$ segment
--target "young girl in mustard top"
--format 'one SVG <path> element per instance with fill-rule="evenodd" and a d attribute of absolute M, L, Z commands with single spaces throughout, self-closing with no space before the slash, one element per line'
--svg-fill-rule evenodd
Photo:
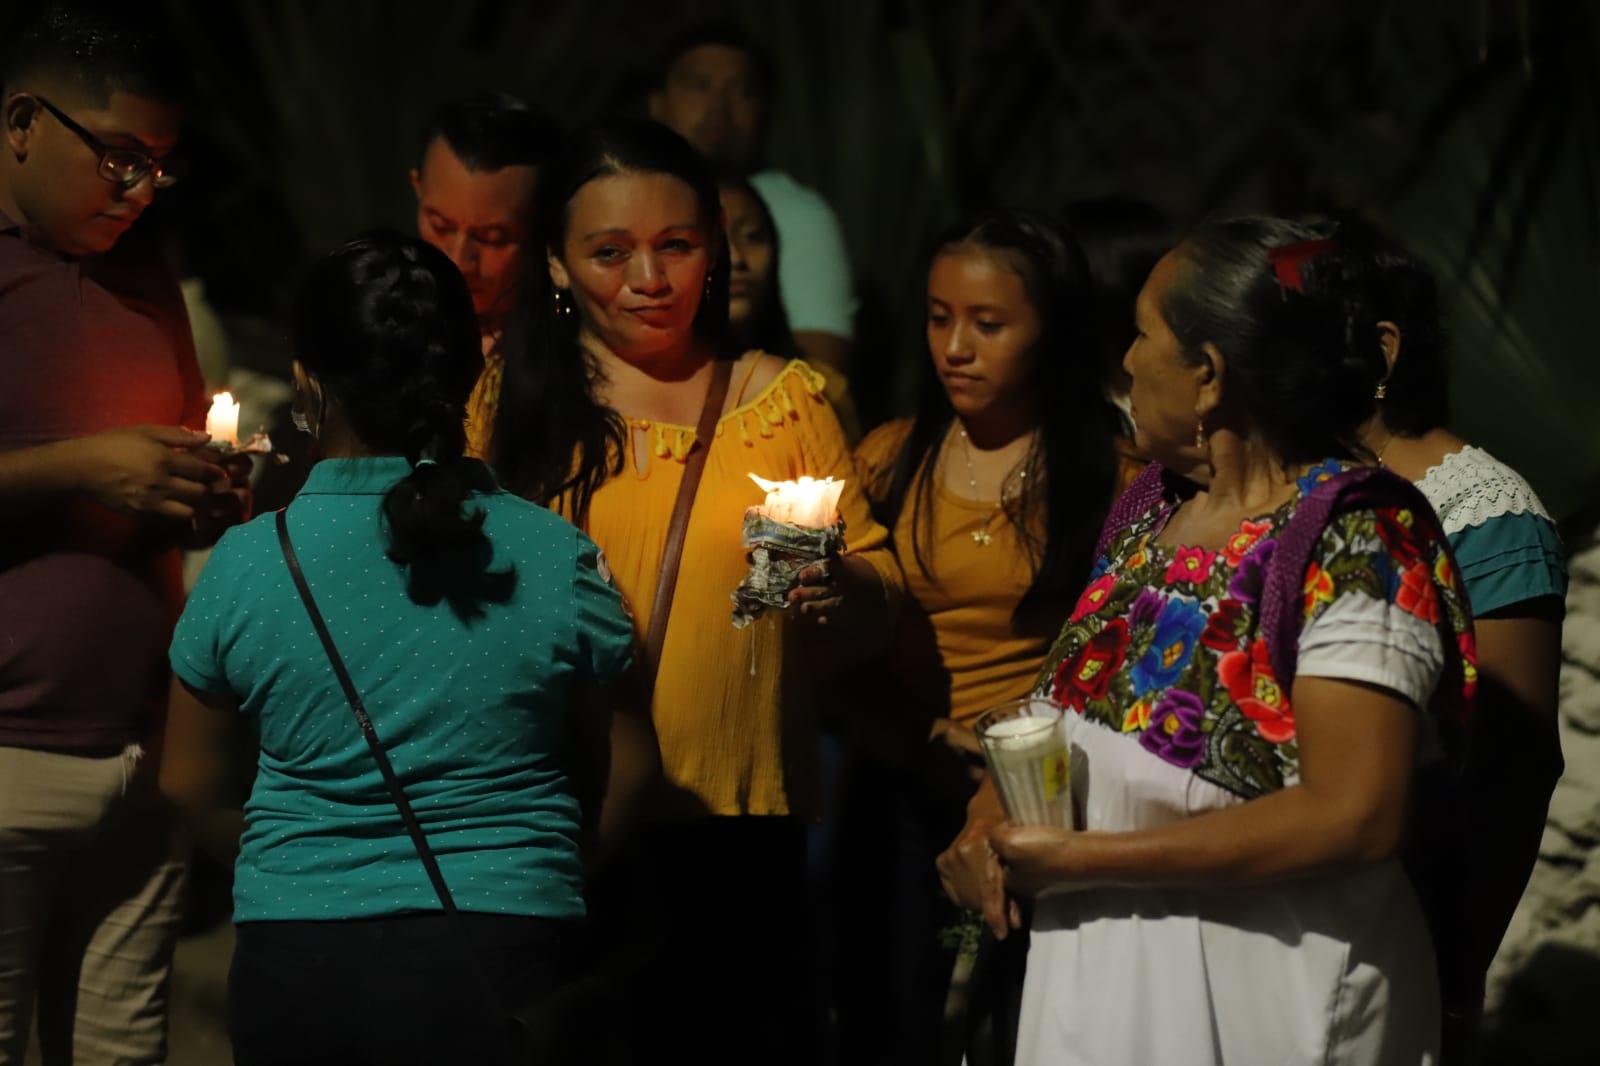
<path fill-rule="evenodd" d="M 662 798 L 640 870 L 655 879 L 648 897 L 661 908 L 655 960 L 626 1020 L 644 1047 L 665 1061 L 803 1061 L 811 1016 L 803 921 L 803 823 L 818 814 L 815 707 L 827 684 L 816 668 L 830 648 L 869 655 L 888 633 L 902 577 L 857 480 L 839 423 L 821 394 L 821 378 L 805 364 L 754 352 L 738 356 L 688 524 L 652 705 L 671 794 Z M 727 323 L 728 282 L 717 185 L 703 162 L 679 136 L 650 122 L 601 125 L 579 135 L 541 180 L 535 224 L 549 267 L 527 272 L 526 319 L 511 333 L 494 450 L 496 466 L 514 490 L 557 507 L 601 545 L 641 632 L 649 619 L 676 495 Z M 840 504 L 848 544 L 845 556 L 803 570 L 788 611 L 771 612 L 741 631 L 732 626 L 730 596 L 747 570 L 740 525 L 746 508 L 764 501 L 749 472 L 772 480 L 831 476 L 848 480 Z"/>
<path fill-rule="evenodd" d="M 952 956 L 939 948 L 939 929 L 955 917 L 941 897 L 933 860 L 960 828 L 966 801 L 982 768 L 972 724 L 986 707 L 1027 694 L 1054 635 L 1088 576 L 1096 537 L 1119 480 L 1115 414 L 1100 391 L 1088 274 L 1080 251 L 1064 227 L 1022 211 L 990 211 L 956 226 L 941 241 L 930 265 L 926 330 L 931 358 L 917 417 L 885 425 L 864 439 L 856 454 L 880 521 L 892 530 L 909 595 L 878 698 L 857 714 L 856 757 L 842 811 L 846 840 L 840 957 L 841 1043 L 847 1062 L 934 1062 Z M 876 928 L 885 953 L 869 957 L 856 950 Z"/>

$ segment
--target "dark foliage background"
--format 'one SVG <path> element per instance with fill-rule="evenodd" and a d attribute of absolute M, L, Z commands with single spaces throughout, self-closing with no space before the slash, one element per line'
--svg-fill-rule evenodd
<path fill-rule="evenodd" d="M 1594 59 L 1600 54 L 1600 4 L 1527 0 L 1206 0 L 785 0 L 662 4 L 645 0 L 245 0 L 165 0 L 151 11 L 168 17 L 192 53 L 201 90 L 188 141 L 199 168 L 162 206 L 214 301 L 230 314 L 244 360 L 271 369 L 285 359 L 273 326 L 305 258 L 368 225 L 411 225 L 410 168 L 424 118 L 439 99 L 483 86 L 506 88 L 575 123 L 607 109 L 637 106 L 640 73 L 665 37 L 694 16 L 733 12 L 771 47 L 779 74 L 770 159 L 823 192 L 839 212 L 858 273 L 863 303 L 858 378 L 866 413 L 882 418 L 905 404 L 920 345 L 920 284 L 931 236 L 958 212 L 993 200 L 1051 210 L 1079 198 L 1115 193 L 1149 199 L 1187 222 L 1211 213 L 1334 207 L 1361 210 L 1419 249 L 1445 280 L 1456 350 L 1456 428 L 1524 471 L 1560 516 L 1600 501 L 1600 367 L 1590 353 L 1600 328 L 1600 128 Z"/>

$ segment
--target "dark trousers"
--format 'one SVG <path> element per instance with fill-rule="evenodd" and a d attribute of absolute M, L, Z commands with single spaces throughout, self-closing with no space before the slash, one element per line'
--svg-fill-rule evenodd
<path fill-rule="evenodd" d="M 583 980 L 592 992 L 574 1007 L 611 1020 L 591 1045 L 590 1063 L 694 1062 L 699 1066 L 758 1063 L 774 1066 L 812 1066 L 817 1060 L 817 1004 L 805 885 L 805 840 L 803 823 L 788 817 L 714 817 L 651 826 L 590 886 L 591 950 Z"/>
<path fill-rule="evenodd" d="M 509 1060 L 516 1035 L 499 1004 L 515 1010 L 548 994 L 552 986 L 562 923 L 527 917 L 480 914 L 462 914 L 467 942 L 455 920 L 443 914 L 420 914 L 361 920 L 240 922 L 229 982 L 228 1024 L 237 1066 L 440 1066 L 444 1064 L 496 1064 Z"/>
<path fill-rule="evenodd" d="M 838 1021 L 839 1062 L 844 1066 L 933 1066 L 966 1060 L 969 1066 L 1009 1066 L 1013 1058 L 1028 937 L 1020 930 L 1001 942 L 983 934 L 961 1010 L 947 1010 L 963 912 L 944 897 L 935 860 L 954 840 L 965 823 L 965 799 L 971 787 L 961 776 L 895 767 L 858 751 L 847 770 L 841 803 L 834 891 L 836 937 L 834 983 Z"/>
<path fill-rule="evenodd" d="M 961 912 L 944 897 L 934 862 L 962 828 L 965 812 L 957 799 L 932 792 L 916 774 L 858 754 L 846 775 L 837 840 L 834 983 L 838 1018 L 839 1061 L 846 1066 L 933 1066 L 953 1039 L 945 1027 L 944 1010 L 955 958 L 954 930 Z"/>

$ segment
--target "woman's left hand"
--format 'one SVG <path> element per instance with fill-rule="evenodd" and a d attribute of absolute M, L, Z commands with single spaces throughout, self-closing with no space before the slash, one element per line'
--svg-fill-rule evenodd
<path fill-rule="evenodd" d="M 1066 860 L 1074 843 L 1075 832 L 1063 828 L 1040 826 L 1018 826 L 1006 821 L 991 829 L 990 841 L 1003 866 L 1007 891 L 1013 894 L 1030 897 L 1069 887 L 1070 879 Z"/>

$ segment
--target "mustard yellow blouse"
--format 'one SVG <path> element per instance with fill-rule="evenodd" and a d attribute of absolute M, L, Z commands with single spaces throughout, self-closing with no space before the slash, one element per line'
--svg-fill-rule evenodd
<path fill-rule="evenodd" d="M 914 496 L 906 502 L 897 521 L 892 543 L 905 577 L 907 596 L 888 665 L 893 689 L 901 694 L 900 708 L 888 708 L 904 731 L 922 740 L 933 717 L 948 717 L 968 727 L 990 706 L 1028 694 L 1056 633 L 1019 633 L 1012 626 L 1012 612 L 1033 581 L 1033 568 L 1027 550 L 998 501 L 970 499 L 950 491 L 936 480 L 932 490 L 932 525 L 925 559 L 932 573 L 925 573 L 914 555 Z M 855 456 L 869 498 L 886 496 L 893 467 L 909 437 L 913 422 L 904 418 L 877 428 L 862 441 Z M 1119 450 L 1118 494 L 1143 470 L 1143 462 Z M 985 544 L 973 535 L 982 532 L 990 539 Z"/>
<path fill-rule="evenodd" d="M 997 501 L 972 499 L 955 494 L 936 481 L 932 490 L 932 527 L 926 559 L 933 575 L 925 574 L 914 556 L 914 495 L 903 507 L 894 532 L 894 544 L 904 572 L 907 597 L 894 654 L 895 685 L 926 710 L 926 718 L 949 717 L 967 726 L 993 704 L 1027 695 L 1055 632 L 1019 636 L 1012 628 L 1011 614 L 1034 578 L 1027 552 Z M 874 496 L 886 493 L 889 474 L 910 433 L 909 418 L 879 427 L 860 444 L 855 459 Z M 980 545 L 972 535 L 983 530 L 992 539 Z M 911 647 L 920 642 L 932 647 Z"/>
<path fill-rule="evenodd" d="M 795 618 L 786 611 L 768 612 L 743 631 L 733 629 L 731 595 L 748 570 L 740 530 L 745 508 L 764 502 L 764 493 L 746 476 L 752 472 L 771 480 L 832 476 L 848 480 L 839 507 L 846 526 L 847 551 L 866 559 L 878 573 L 893 606 L 903 586 L 883 528 L 873 521 L 838 420 L 823 396 L 824 379 L 803 362 L 796 359 L 754 398 L 741 402 L 743 367 L 732 382 L 737 405 L 720 420 L 691 513 L 654 696 L 654 716 L 667 780 L 697 801 L 681 804 L 681 815 L 702 809 L 718 815 L 819 815 L 816 708 L 828 685 L 800 648 Z M 640 433 L 630 432 L 623 471 L 603 484 L 590 501 L 585 531 L 600 545 L 640 632 L 649 618 L 684 459 L 696 435 L 692 427 L 627 418 L 649 443 L 642 474 L 635 449 Z"/>

